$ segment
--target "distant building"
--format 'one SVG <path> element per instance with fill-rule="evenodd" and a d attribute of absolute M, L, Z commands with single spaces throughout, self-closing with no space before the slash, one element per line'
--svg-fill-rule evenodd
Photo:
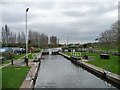
<path fill-rule="evenodd" d="M 56 36 L 51 36 L 50 39 L 50 45 L 53 46 L 57 46 L 58 43 L 57 38 Z"/>

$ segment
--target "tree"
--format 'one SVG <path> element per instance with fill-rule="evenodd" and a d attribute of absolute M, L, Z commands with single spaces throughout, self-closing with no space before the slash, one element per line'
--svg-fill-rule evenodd
<path fill-rule="evenodd" d="M 29 40 L 28 40 L 30 44 L 30 46 L 41 47 L 47 47 L 48 45 L 48 36 L 43 33 L 41 35 L 39 32 L 33 31 L 30 30 L 29 33 Z"/>
<path fill-rule="evenodd" d="M 6 43 L 6 39 L 5 36 L 6 38 L 5 31 L 4 27 L 2 27 L 2 28 L 2 43 L 5 44 Z"/>
<path fill-rule="evenodd" d="M 50 43 L 52 47 L 58 46 L 57 45 L 57 37 L 55 36 L 51 36 L 50 39 Z"/>
<path fill-rule="evenodd" d="M 9 43 L 11 44 L 15 44 L 16 42 L 16 33 L 15 33 L 11 31 L 10 32 Z"/>
<path fill-rule="evenodd" d="M 7 24 L 3 27 L 2 28 L 2 41 L 3 45 L 8 46 L 13 46 L 13 44 L 16 44 L 16 46 L 23 47 L 25 44 L 26 40 L 25 33 L 24 32 L 20 32 L 16 34 L 16 33 L 11 30 L 10 29 Z M 48 36 L 43 33 L 42 34 L 38 32 L 34 31 L 31 31 L 30 29 L 28 36 L 28 41 L 30 42 L 27 42 L 31 45 L 29 46 L 38 47 L 47 47 L 48 45 Z"/>
<path fill-rule="evenodd" d="M 9 46 L 11 43 L 11 45 L 16 43 L 16 33 L 15 33 L 9 29 L 8 25 L 7 24 L 3 27 L 2 28 L 2 42 L 5 46 Z"/>
<path fill-rule="evenodd" d="M 111 36 L 110 32 L 108 30 L 106 31 L 102 33 L 101 32 L 101 37 L 99 39 L 100 44 L 101 42 L 106 48 L 107 50 L 107 52 L 110 47 L 110 45 L 112 41 L 110 40 L 112 40 L 110 36 Z"/>
<path fill-rule="evenodd" d="M 17 43 L 20 44 L 21 44 L 21 36 L 19 31 L 17 38 Z"/>
<path fill-rule="evenodd" d="M 24 32 L 22 32 L 21 35 L 21 43 L 24 44 L 25 44 L 26 40 Z"/>
<path fill-rule="evenodd" d="M 10 30 L 8 26 L 9 25 L 5 25 L 5 32 L 6 40 L 6 44 L 9 44 L 10 36 Z"/>
<path fill-rule="evenodd" d="M 10 37 L 9 39 L 10 35 L 10 30 L 8 26 L 9 25 L 5 25 L 5 27 L 2 27 L 2 40 L 4 44 L 8 45 L 9 43 Z"/>
<path fill-rule="evenodd" d="M 119 34 L 119 26 L 117 21 L 116 23 L 114 23 L 111 27 L 111 31 L 112 29 L 113 36 L 112 36 L 114 40 L 113 39 L 114 42 L 113 43 L 114 45 L 118 45 L 118 42 L 120 39 L 118 36 L 119 36 L 118 32 Z"/>
<path fill-rule="evenodd" d="M 99 38 L 99 42 L 106 47 L 107 51 L 112 47 L 114 47 L 118 45 L 117 41 L 118 43 L 118 22 L 117 22 L 113 24 L 110 29 L 107 30 L 101 33 Z"/>
<path fill-rule="evenodd" d="M 48 45 L 48 36 L 42 33 L 40 36 L 40 41 L 41 47 L 47 47 Z"/>

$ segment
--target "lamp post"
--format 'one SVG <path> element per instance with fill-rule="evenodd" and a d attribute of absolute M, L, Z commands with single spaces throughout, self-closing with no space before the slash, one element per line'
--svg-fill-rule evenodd
<path fill-rule="evenodd" d="M 28 54 L 27 56 L 28 52 L 28 40 L 27 27 L 27 13 L 29 9 L 30 8 L 27 8 L 25 13 L 26 15 L 25 14 L 26 20 L 26 59 L 25 57 L 26 66 L 28 66 Z"/>

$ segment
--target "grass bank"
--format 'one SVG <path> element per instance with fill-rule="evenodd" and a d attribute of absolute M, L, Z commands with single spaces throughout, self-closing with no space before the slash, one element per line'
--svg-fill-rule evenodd
<path fill-rule="evenodd" d="M 15 57 L 10 60 L 4 60 L 3 59 L 3 63 L 6 64 L 10 62 L 11 62 L 11 60 L 16 60 L 24 56 L 25 56 L 25 54 L 21 54 L 19 55 L 13 56 Z"/>
<path fill-rule="evenodd" d="M 22 83 L 25 78 L 25 77 L 28 72 L 30 68 L 31 67 L 23 66 L 8 66 L 10 67 L 6 67 L 2 68 L 2 86 L 3 90 L 5 90 L 7 88 L 15 88 L 19 89 Z"/>
<path fill-rule="evenodd" d="M 2 89 L 2 69 L 0 69 L 0 90 Z"/>
<path fill-rule="evenodd" d="M 26 54 L 22 54 L 15 56 L 13 59 L 15 60 L 20 58 L 24 56 Z"/>
<path fill-rule="evenodd" d="M 93 60 L 88 61 L 87 63 L 89 63 L 102 68 L 109 71 L 120 75 L 119 68 L 120 63 L 119 60 L 118 56 L 116 56 L 110 55 L 110 59 L 106 60 L 108 59 L 100 59 L 100 58 L 99 54 L 95 54 L 97 55 L 92 55 Z"/>
<path fill-rule="evenodd" d="M 33 59 L 33 54 L 32 53 L 28 55 L 29 60 L 30 59 Z"/>
<path fill-rule="evenodd" d="M 119 68 L 120 64 L 119 57 L 118 56 L 110 55 L 110 59 L 100 59 L 100 54 L 94 53 L 92 53 L 86 52 L 86 56 L 87 54 L 90 59 L 90 60 L 86 61 L 87 63 L 92 64 L 96 66 L 104 69 L 109 71 L 120 75 L 120 70 L 119 72 L 120 68 L 120 66 Z M 72 56 L 70 52 L 66 52 L 64 53 L 70 56 Z M 82 52 L 81 55 L 82 56 L 84 56 L 85 55 L 85 52 Z"/>

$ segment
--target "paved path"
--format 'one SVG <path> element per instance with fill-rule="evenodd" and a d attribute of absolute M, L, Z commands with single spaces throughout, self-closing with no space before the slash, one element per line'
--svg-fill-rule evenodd
<path fill-rule="evenodd" d="M 23 82 L 20 88 L 22 90 L 24 89 L 22 88 L 28 88 L 32 90 L 33 88 L 33 83 L 34 85 L 32 78 L 34 78 L 36 74 L 38 67 L 38 63 L 34 62 L 33 63 L 33 59 L 29 59 L 28 66 L 32 66 L 31 67 L 27 75 L 26 76 L 26 77 Z M 24 57 L 24 56 L 18 59 L 13 61 L 13 65 L 16 66 L 16 65 L 19 66 L 24 66 L 27 64 L 25 63 L 24 62 L 24 58 L 23 60 Z M 0 65 L 0 69 L 4 68 L 2 67 L 10 66 L 11 64 L 11 62 L 7 64 L 4 64 Z M 38 59 L 39 58 L 40 58 L 42 54 L 41 55 L 41 51 L 40 53 L 35 53 Z M 30 54 L 30 53 L 29 52 L 29 54 Z"/>
<path fill-rule="evenodd" d="M 23 63 L 24 61 L 23 57 L 24 58 L 25 57 L 25 55 L 16 60 L 13 60 L 13 65 L 18 65 L 22 66 L 26 63 Z M 7 66 L 11 65 L 11 62 L 6 64 L 1 64 L 0 67 L 0 69 Z M 30 54 L 29 52 L 28 56 Z"/>
<path fill-rule="evenodd" d="M 36 77 L 36 75 L 39 65 L 38 64 L 40 63 L 33 62 L 32 58 L 30 62 L 29 60 L 28 66 L 32 66 L 31 67 L 27 75 L 26 76 L 26 77 L 23 82 L 20 88 L 20 90 L 23 90 L 23 88 L 28 88 L 32 90 L 34 86 L 34 83 L 32 79 Z M 42 53 L 38 53 L 36 54 L 37 56 L 37 58 L 41 58 Z M 42 52 L 44 50 L 40 51 Z"/>
<path fill-rule="evenodd" d="M 31 88 L 31 83 L 32 79 L 35 75 L 35 73 L 37 69 L 38 65 L 34 62 L 30 61 L 28 65 L 31 66 L 30 70 L 26 76 L 26 77 L 23 82 L 20 88 L 22 89 L 23 88 Z"/>

